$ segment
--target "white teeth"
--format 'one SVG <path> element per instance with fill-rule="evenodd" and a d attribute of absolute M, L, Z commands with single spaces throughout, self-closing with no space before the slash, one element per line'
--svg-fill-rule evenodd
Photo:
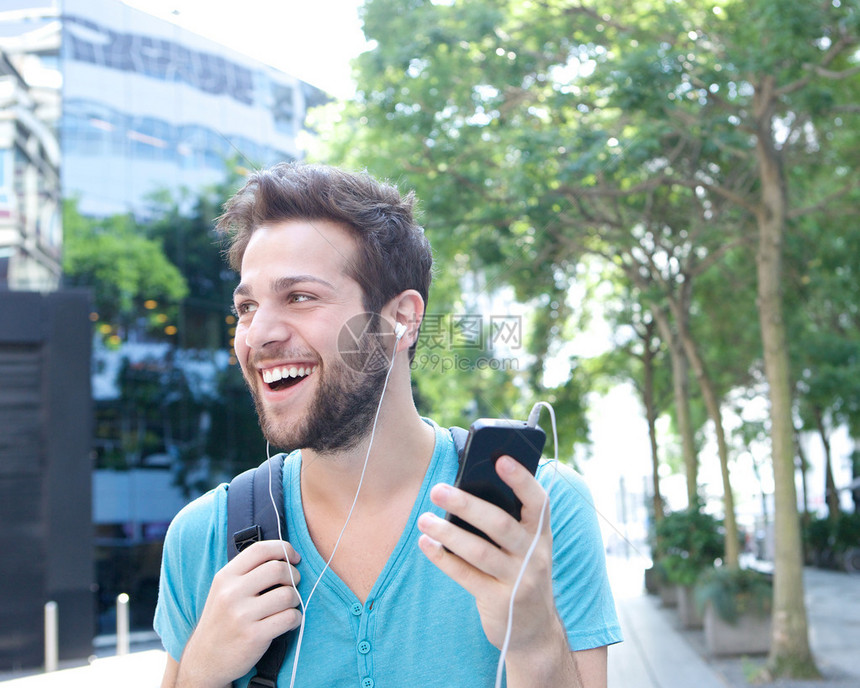
<path fill-rule="evenodd" d="M 289 377 L 293 378 L 300 377 L 304 377 L 311 374 L 316 370 L 316 366 L 301 367 L 291 366 L 285 366 L 280 368 L 274 368 L 262 371 L 262 377 L 265 384 L 270 384 Z"/>

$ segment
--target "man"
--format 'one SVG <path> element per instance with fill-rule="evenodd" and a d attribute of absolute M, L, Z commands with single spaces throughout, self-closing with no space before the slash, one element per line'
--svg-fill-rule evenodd
<path fill-rule="evenodd" d="M 272 639 L 301 625 L 300 595 L 306 606 L 301 648 L 292 642 L 277 684 L 305 687 L 421 688 L 493 685 L 507 627 L 512 588 L 537 530 L 546 495 L 550 493 L 551 527 L 544 527 L 516 595 L 505 669 L 508 688 L 578 686 L 593 688 L 606 685 L 606 646 L 620 639 L 595 513 L 583 483 L 571 470 L 539 468 L 538 479 L 509 457 L 498 460 L 497 471 L 524 504 L 519 522 L 496 507 L 451 487 L 458 463 L 450 433 L 418 415 L 411 394 L 410 361 L 428 297 L 432 261 L 429 244 L 412 217 L 413 198 L 368 177 L 319 166 L 281 165 L 255 174 L 228 204 L 218 226 L 231 235 L 230 262 L 242 277 L 233 302 L 238 320 L 234 348 L 269 444 L 288 451 L 283 476 L 288 541 L 255 542 L 227 564 L 226 489 L 223 485 L 193 502 L 176 517 L 167 534 L 155 626 L 169 654 L 162 687 L 245 686 Z M 383 366 L 351 366 L 337 348 L 341 332 L 370 330 L 359 338 L 365 350 L 383 346 L 388 357 Z M 499 547 L 444 520 L 446 510 L 490 535 Z M 397 325 L 402 337 L 372 334 Z"/>

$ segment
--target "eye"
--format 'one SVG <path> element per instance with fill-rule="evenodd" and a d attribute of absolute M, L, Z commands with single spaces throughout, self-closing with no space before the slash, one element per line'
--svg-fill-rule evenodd
<path fill-rule="evenodd" d="M 236 316 L 240 318 L 244 315 L 256 311 L 257 306 L 254 302 L 240 302 L 234 305 L 233 311 Z"/>
<path fill-rule="evenodd" d="M 314 300 L 314 297 L 308 294 L 302 293 L 295 293 L 290 296 L 290 300 L 294 303 L 302 303 Z"/>

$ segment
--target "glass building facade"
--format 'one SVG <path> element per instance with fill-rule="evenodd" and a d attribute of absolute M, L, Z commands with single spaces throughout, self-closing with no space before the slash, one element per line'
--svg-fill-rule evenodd
<path fill-rule="evenodd" d="M 326 100 L 322 90 L 177 26 L 127 6 L 117 0 L 65 0 L 61 2 L 19 0 L 15 10 L 0 11 L 0 44 L 27 79 L 40 72 L 55 71 L 62 105 L 50 127 L 57 132 L 62 153 L 61 184 L 63 198 L 77 198 L 80 212 L 94 216 L 143 211 L 148 195 L 161 188 L 194 190 L 223 178 L 226 161 L 236 158 L 249 168 L 302 157 L 296 139 L 303 126 L 307 108 Z"/>

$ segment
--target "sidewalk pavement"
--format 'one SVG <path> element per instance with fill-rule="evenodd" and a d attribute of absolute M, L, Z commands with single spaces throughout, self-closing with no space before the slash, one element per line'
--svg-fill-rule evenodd
<path fill-rule="evenodd" d="M 115 656 L 96 659 L 90 664 L 73 668 L 62 669 L 56 672 L 36 674 L 3 682 L 3 688 L 118 688 L 156 688 L 160 685 L 165 663 L 165 653 L 160 650 L 148 650 L 121 656 Z"/>
<path fill-rule="evenodd" d="M 609 648 L 609 688 L 726 688 L 727 684 L 684 639 L 659 608 L 659 600 L 644 595 L 644 561 L 640 559 L 627 559 L 608 557 L 608 566 L 624 641 Z"/>
<path fill-rule="evenodd" d="M 683 630 L 675 612 L 661 607 L 659 598 L 644 595 L 644 561 L 609 556 L 608 565 L 625 642 L 609 648 L 609 688 L 745 688 L 749 685 L 746 674 L 764 663 L 765 657 L 712 658 L 708 655 L 702 631 Z M 811 648 L 824 681 L 780 680 L 770 685 L 782 688 L 858 688 L 860 682 L 860 597 L 860 576 L 808 568 L 804 572 L 805 591 Z"/>
<path fill-rule="evenodd" d="M 744 659 L 714 660 L 708 657 L 701 640 L 701 631 L 684 631 L 671 611 L 660 608 L 659 600 L 643 593 L 644 560 L 609 557 L 609 570 L 625 642 L 609 647 L 609 688 L 734 688 L 747 686 L 743 673 Z M 817 682 L 778 682 L 779 688 L 850 688 L 860 687 L 860 664 L 856 659 L 860 650 L 860 576 L 806 568 L 805 575 L 807 605 L 812 649 L 826 680 Z M 154 688 L 159 686 L 166 656 L 162 650 L 144 650 L 121 657 L 100 658 L 85 666 L 6 680 L 0 677 L 3 688 L 116 688 Z"/>

